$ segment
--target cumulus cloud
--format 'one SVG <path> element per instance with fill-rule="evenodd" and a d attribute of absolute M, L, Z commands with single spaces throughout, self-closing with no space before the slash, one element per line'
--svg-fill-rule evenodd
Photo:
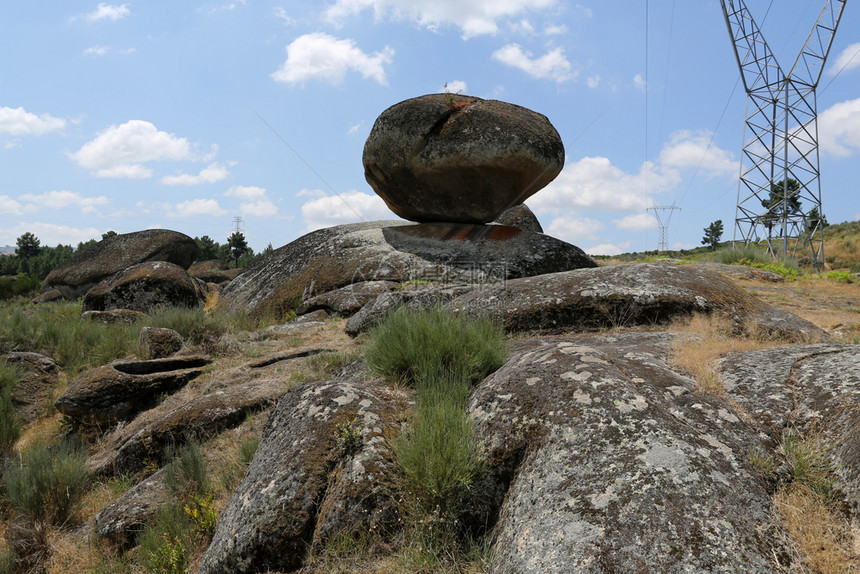
<path fill-rule="evenodd" d="M 191 146 L 187 140 L 157 129 L 152 123 L 140 120 L 132 120 L 118 126 L 114 125 L 101 132 L 91 141 L 85 144 L 76 152 L 68 154 L 69 157 L 98 177 L 140 179 L 152 177 L 153 172 L 143 164 L 154 161 L 194 159 Z"/>
<path fill-rule="evenodd" d="M 0 107 L 0 133 L 16 136 L 29 135 L 42 135 L 49 132 L 63 129 L 66 124 L 66 120 L 53 117 L 48 114 L 37 115 L 27 111 L 22 107 L 15 108 L 5 107 Z"/>
<path fill-rule="evenodd" d="M 658 169 L 649 162 L 644 164 L 636 174 L 630 174 L 612 164 L 607 157 L 586 157 L 580 160 L 567 163 L 561 174 L 542 191 L 529 199 L 529 205 L 535 210 L 551 211 L 557 213 L 572 209 L 581 210 L 603 210 L 613 212 L 640 212 L 646 209 L 646 187 L 649 194 L 661 193 L 670 190 L 680 182 L 680 176 L 677 170 L 668 170 Z"/>
<path fill-rule="evenodd" d="M 818 115 L 819 144 L 823 152 L 838 157 L 847 157 L 860 152 L 860 98 L 837 103 Z"/>
<path fill-rule="evenodd" d="M 632 242 L 628 241 L 617 244 L 606 243 L 597 245 L 583 249 L 588 255 L 598 255 L 611 256 L 618 255 L 625 252 L 630 249 Z"/>
<path fill-rule="evenodd" d="M 222 216 L 228 213 L 226 210 L 222 209 L 216 200 L 212 199 L 194 199 L 180 203 L 167 209 L 167 215 L 171 217 L 190 217 L 206 215 L 207 216 Z"/>
<path fill-rule="evenodd" d="M 110 53 L 127 54 L 131 54 L 135 52 L 135 48 L 123 49 L 116 49 L 111 46 L 96 45 L 84 50 L 83 54 L 86 56 L 94 57 L 101 57 Z"/>
<path fill-rule="evenodd" d="M 0 195 L 0 214 L 5 215 L 20 215 L 22 211 L 22 207 L 21 203 L 6 195 Z"/>
<path fill-rule="evenodd" d="M 546 233 L 554 237 L 573 243 L 583 240 L 596 240 L 598 232 L 604 229 L 604 224 L 594 219 L 589 218 L 557 217 L 552 219 L 546 229 Z"/>
<path fill-rule="evenodd" d="M 636 74 L 633 79 L 633 83 L 635 88 L 640 91 L 644 92 L 647 88 L 647 84 L 644 78 L 641 74 Z"/>
<path fill-rule="evenodd" d="M 860 42 L 847 46 L 835 59 L 828 72 L 829 74 L 833 75 L 851 70 L 856 68 L 860 68 Z"/>
<path fill-rule="evenodd" d="M 253 186 L 233 186 L 223 195 L 236 198 L 241 199 L 239 209 L 243 215 L 252 215 L 260 217 L 268 217 L 276 215 L 278 211 L 277 207 L 268 196 L 267 192 L 264 188 Z"/>
<path fill-rule="evenodd" d="M 443 92 L 455 94 L 467 92 L 467 85 L 465 81 L 456 80 L 447 82 L 441 87 Z"/>
<path fill-rule="evenodd" d="M 509 44 L 493 53 L 492 58 L 504 64 L 521 70 L 533 77 L 540 79 L 550 79 L 560 83 L 574 78 L 576 74 L 571 72 L 571 65 L 565 56 L 563 48 L 559 47 L 551 50 L 539 58 L 533 58 L 531 53 L 526 52 L 517 44 Z"/>
<path fill-rule="evenodd" d="M 100 3 L 95 10 L 85 15 L 84 20 L 91 22 L 95 22 L 105 20 L 112 21 L 116 21 L 127 17 L 130 13 L 129 4 L 115 5 Z"/>
<path fill-rule="evenodd" d="M 393 60 L 394 50 L 386 46 L 382 51 L 369 55 L 359 49 L 353 39 L 339 39 L 324 33 L 313 33 L 298 37 L 287 48 L 287 58 L 282 67 L 270 75 L 275 81 L 293 84 L 302 84 L 308 80 L 319 79 L 336 84 L 342 82 L 348 71 L 358 72 L 365 78 L 373 79 L 384 86 L 387 82 L 384 66 Z"/>
<path fill-rule="evenodd" d="M 160 183 L 166 185 L 179 185 L 190 186 L 215 183 L 224 179 L 230 175 L 229 171 L 226 167 L 214 162 L 202 170 L 196 175 L 182 173 L 171 176 L 165 176 L 160 179 Z"/>
<path fill-rule="evenodd" d="M 39 238 L 42 245 L 48 245 L 69 244 L 73 245 L 96 238 L 100 239 L 102 232 L 93 227 L 87 228 L 78 228 L 62 225 L 34 222 L 25 222 L 13 227 L 4 227 L 0 236 L 0 244 L 14 245 L 17 237 L 26 232 L 31 232 Z"/>
<path fill-rule="evenodd" d="M 338 0 L 326 10 L 327 19 L 338 23 L 345 17 L 372 8 L 377 19 L 388 18 L 411 20 L 432 30 L 449 25 L 460 28 L 464 39 L 485 34 L 494 34 L 498 32 L 500 20 L 514 17 L 527 12 L 547 9 L 557 4 L 557 0 L 462 0 L 454 1 L 424 0 Z"/>
<path fill-rule="evenodd" d="M 304 190 L 298 196 L 318 196 L 303 204 L 301 210 L 303 218 L 309 231 L 340 224 L 369 220 L 386 219 L 391 218 L 392 214 L 381 198 L 375 194 L 370 194 L 353 190 L 339 195 L 320 195 L 320 191 L 312 192 Z"/>
<path fill-rule="evenodd" d="M 672 134 L 669 143 L 665 145 L 660 154 L 660 160 L 663 165 L 671 167 L 700 169 L 710 176 L 736 176 L 739 172 L 740 165 L 734 158 L 732 153 L 714 146 L 711 141 L 712 133 L 707 131 L 699 131 L 681 130 Z"/>
<path fill-rule="evenodd" d="M 30 212 L 39 211 L 46 209 L 62 209 L 73 206 L 80 207 L 83 212 L 94 212 L 96 206 L 109 204 L 110 200 L 106 196 L 84 197 L 78 193 L 65 190 L 56 190 L 40 194 L 25 194 L 18 197 L 19 201 L 25 204 L 24 211 Z"/>
<path fill-rule="evenodd" d="M 655 229 L 658 227 L 658 222 L 653 216 L 647 213 L 642 213 L 638 214 L 632 214 L 620 219 L 615 219 L 611 221 L 619 228 L 631 231 L 647 231 Z"/>

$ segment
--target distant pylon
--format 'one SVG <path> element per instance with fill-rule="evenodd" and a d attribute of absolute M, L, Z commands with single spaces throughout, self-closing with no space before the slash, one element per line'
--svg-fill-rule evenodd
<path fill-rule="evenodd" d="M 745 244 L 760 241 L 759 229 L 765 232 L 768 250 L 772 255 L 796 256 L 803 250 L 817 271 L 821 271 L 823 262 L 823 240 L 817 120 L 817 88 L 846 0 L 827 0 L 805 44 L 789 72 L 783 72 L 743 0 L 720 0 L 747 95 L 747 105 L 734 236 L 740 235 Z"/>
<path fill-rule="evenodd" d="M 662 252 L 668 250 L 668 227 L 672 216 L 675 210 L 681 211 L 681 208 L 676 206 L 674 202 L 669 206 L 660 206 L 654 205 L 646 209 L 649 211 L 654 211 L 659 227 L 659 246 L 658 250 Z M 668 212 L 668 214 L 661 218 L 661 212 L 663 213 Z"/>
<path fill-rule="evenodd" d="M 240 216 L 236 216 L 233 220 L 233 231 L 243 233 L 241 227 L 243 224 L 243 218 Z"/>

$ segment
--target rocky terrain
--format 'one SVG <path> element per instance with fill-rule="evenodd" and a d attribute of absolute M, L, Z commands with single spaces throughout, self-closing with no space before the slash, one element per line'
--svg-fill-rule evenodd
<path fill-rule="evenodd" d="M 26 426 L 6 454 L 7 512 L 4 555 L 12 572 L 195 572 L 201 574 L 303 572 L 667 573 L 682 572 L 848 572 L 860 567 L 860 345 L 860 293 L 821 277 L 792 282 L 753 269 L 667 262 L 599 266 L 576 247 L 546 235 L 515 193 L 486 214 L 453 200 L 464 213 L 428 214 L 419 200 L 402 211 L 416 222 L 367 222 L 319 230 L 273 251 L 233 279 L 198 267 L 192 275 L 182 233 L 148 233 L 145 250 L 124 235 L 70 260 L 44 287 L 59 293 L 12 317 L 22 325 L 70 306 L 55 299 L 82 296 L 81 322 L 115 338 L 133 336 L 136 344 L 76 370 L 58 347 L 25 348 L 10 330 L 0 337 L 5 363 L 19 365 L 21 376 L 8 397 Z M 376 331 L 399 308 L 439 312 L 466 322 L 486 321 L 504 334 L 504 359 L 471 384 L 459 414 L 471 435 L 476 469 L 453 495 L 420 512 L 398 453 L 401 437 L 417 428 L 422 399 L 408 380 L 386 380 L 366 359 Z M 554 177 L 564 158 L 540 114 L 466 97 L 440 95 L 382 115 L 369 140 L 364 159 L 373 187 L 403 189 L 393 175 L 437 190 L 439 170 L 450 169 L 464 180 L 505 166 L 529 181 L 527 196 Z M 74 507 L 67 515 L 35 512 L 8 489 L 16 470 L 32 465 L 39 443 L 56 457 L 69 440 L 80 446 L 79 465 L 86 483 L 72 505 L 72 488 L 60 489 L 59 500 Z M 470 151 L 487 123 L 505 127 L 484 156 Z M 402 159 L 375 160 L 392 140 L 405 142 Z M 396 130 L 424 129 L 418 148 Z"/>

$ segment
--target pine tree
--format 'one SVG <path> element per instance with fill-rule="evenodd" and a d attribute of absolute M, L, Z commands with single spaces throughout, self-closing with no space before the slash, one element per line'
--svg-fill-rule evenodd
<path fill-rule="evenodd" d="M 701 244 L 710 246 L 711 250 L 716 250 L 723 233 L 723 223 L 720 219 L 711 223 L 708 227 L 704 228 L 705 235 L 702 240 Z"/>

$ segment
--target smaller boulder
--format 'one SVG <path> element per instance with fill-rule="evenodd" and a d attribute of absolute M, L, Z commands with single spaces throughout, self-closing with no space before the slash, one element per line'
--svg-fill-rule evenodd
<path fill-rule="evenodd" d="M 135 311 L 127 309 L 116 309 L 108 311 L 84 311 L 81 316 L 81 322 L 96 321 L 106 325 L 110 325 L 118 323 L 126 324 L 130 325 L 148 318 L 147 314 L 139 311 Z"/>
<path fill-rule="evenodd" d="M 56 387 L 59 381 L 59 369 L 54 360 L 46 356 L 32 352 L 14 352 L 1 356 L 8 364 L 18 367 L 22 373 L 23 377 L 14 387 L 11 392 L 12 401 L 22 422 L 26 424 L 36 419 L 44 408 L 50 404 L 51 393 Z"/>
<path fill-rule="evenodd" d="M 243 271 L 240 269 L 231 269 L 223 262 L 219 260 L 208 260 L 194 263 L 188 270 L 189 275 L 198 279 L 206 283 L 211 283 L 222 286 L 232 280 Z"/>
<path fill-rule="evenodd" d="M 208 293 L 202 281 L 192 278 L 181 266 L 160 261 L 142 263 L 128 268 L 95 286 L 86 293 L 82 305 L 82 311 L 96 310 L 101 311 L 120 309 L 129 309 L 146 313 L 150 313 L 162 307 L 197 307 L 203 304 Z"/>
<path fill-rule="evenodd" d="M 543 233 L 543 229 L 534 213 L 524 204 L 519 204 L 511 207 L 502 213 L 494 222 L 496 224 L 514 227 L 527 231 L 538 233 Z"/>
<path fill-rule="evenodd" d="M 31 304 L 38 304 L 52 302 L 62 300 L 63 296 L 61 291 L 57 289 L 52 289 L 42 293 L 36 297 L 31 300 Z"/>
<path fill-rule="evenodd" d="M 163 469 L 144 480 L 126 492 L 118 499 L 98 512 L 94 519 L 93 530 L 100 539 L 105 540 L 121 549 L 126 549 L 134 545 L 137 535 L 147 526 L 155 522 L 157 511 L 170 501 L 169 493 L 164 482 L 164 470 Z"/>
<path fill-rule="evenodd" d="M 202 367 L 210 363 L 209 359 L 202 357 L 187 357 L 144 361 L 118 361 L 86 372 L 72 382 L 67 389 L 54 403 L 58 411 L 67 416 L 79 419 L 89 424 L 110 424 L 133 417 L 137 413 L 152 407 L 156 404 L 160 395 L 176 391 L 203 373 Z"/>
<path fill-rule="evenodd" d="M 139 347 L 144 359 L 158 359 L 168 357 L 174 354 L 180 350 L 182 346 L 182 338 L 176 331 L 167 328 L 149 327 L 144 327 L 141 331 L 139 339 Z"/>

